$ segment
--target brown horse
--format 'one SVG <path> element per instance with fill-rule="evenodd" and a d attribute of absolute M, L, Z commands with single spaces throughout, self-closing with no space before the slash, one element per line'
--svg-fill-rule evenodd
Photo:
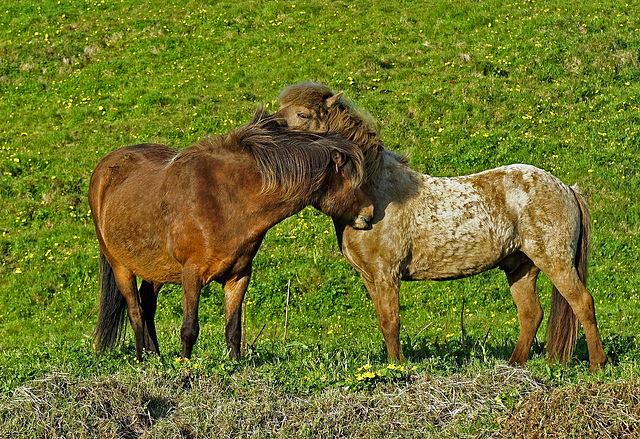
<path fill-rule="evenodd" d="M 583 326 L 588 346 L 591 370 L 598 368 L 607 362 L 596 322 L 593 299 L 586 288 L 587 256 L 590 233 L 590 217 L 582 194 L 545 171 L 528 165 L 510 165 L 472 175 L 448 178 L 437 178 L 415 172 L 408 165 L 406 160 L 385 149 L 371 119 L 348 101 L 324 86 L 311 83 L 301 83 L 286 88 L 279 97 L 281 105 L 277 115 L 284 118 L 290 126 L 303 130 L 318 131 L 346 130 L 350 138 L 361 147 L 365 156 L 366 179 L 362 187 L 374 202 L 374 218 L 371 230 L 354 230 L 339 219 L 334 220 L 340 248 L 349 263 L 360 272 L 373 300 L 390 359 L 403 360 L 399 336 L 399 310 L 398 293 L 401 280 L 443 280 L 467 277 L 499 266 L 505 273 L 518 311 L 520 334 L 509 363 L 525 363 L 543 315 L 536 288 L 537 275 L 542 270 L 553 283 L 547 352 L 550 360 L 565 362 L 571 357 L 577 337 L 578 320 Z"/>
<path fill-rule="evenodd" d="M 277 223 L 311 204 L 331 217 L 338 217 L 356 227 L 366 227 L 372 216 L 372 204 L 359 188 L 363 180 L 363 156 L 357 146 L 338 133 L 323 135 L 292 131 L 259 110 L 250 124 L 234 130 L 227 136 L 204 140 L 178 152 L 162 145 L 144 144 L 121 148 L 106 155 L 96 166 L 90 181 L 89 202 L 101 251 L 102 293 L 95 337 L 96 348 L 101 351 L 112 346 L 119 340 L 127 313 L 134 331 L 137 359 L 141 361 L 143 351 L 158 353 L 159 349 L 154 320 L 158 292 L 164 283 L 182 284 L 184 313 L 181 331 L 182 357 L 189 358 L 199 333 L 198 305 L 201 288 L 213 280 L 222 283 L 225 295 L 226 339 L 231 358 L 240 356 L 241 328 L 241 306 L 251 274 L 252 261 L 267 231 Z M 137 288 L 136 276 L 143 280 Z"/>

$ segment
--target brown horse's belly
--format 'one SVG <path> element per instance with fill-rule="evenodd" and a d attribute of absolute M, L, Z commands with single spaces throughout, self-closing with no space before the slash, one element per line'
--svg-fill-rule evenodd
<path fill-rule="evenodd" d="M 164 269 L 142 267 L 138 267 L 138 270 L 131 270 L 139 277 L 149 282 L 165 284 L 182 284 L 182 267 L 178 264 L 171 269 L 162 270 Z"/>
<path fill-rule="evenodd" d="M 182 273 L 183 269 L 182 265 L 167 253 L 156 249 L 130 248 L 122 247 L 116 244 L 110 245 L 107 242 L 107 248 L 117 261 L 123 265 L 134 274 L 140 278 L 149 282 L 167 284 L 182 284 Z"/>

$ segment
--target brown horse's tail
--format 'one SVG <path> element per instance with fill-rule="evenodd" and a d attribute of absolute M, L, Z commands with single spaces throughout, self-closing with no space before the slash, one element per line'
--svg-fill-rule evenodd
<path fill-rule="evenodd" d="M 570 359 L 576 345 L 579 321 L 566 299 L 562 296 L 554 285 L 552 290 L 551 305 L 548 329 L 548 335 L 547 352 L 549 360 L 564 363 Z M 572 190 L 580 209 L 581 224 L 575 258 L 575 266 L 582 283 L 586 286 L 588 254 L 591 231 L 591 224 L 590 215 L 584 197 L 576 186 L 572 186 Z"/>
<path fill-rule="evenodd" d="M 98 318 L 94 335 L 94 345 L 97 351 L 101 353 L 112 347 L 119 342 L 125 327 L 126 307 L 126 300 L 117 287 L 113 270 L 102 251 L 100 253 L 101 291 Z"/>

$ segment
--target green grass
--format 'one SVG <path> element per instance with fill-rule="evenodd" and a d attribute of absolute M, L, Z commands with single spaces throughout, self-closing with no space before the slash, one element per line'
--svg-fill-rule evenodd
<path fill-rule="evenodd" d="M 81 392 L 85 385 L 113 378 L 123 390 L 131 388 L 141 376 L 152 375 L 158 396 L 186 376 L 203 383 L 227 383 L 240 396 L 256 381 L 275 394 L 326 396 L 345 391 L 351 398 L 369 397 L 387 389 L 410 389 L 416 380 L 495 375 L 495 365 L 507 360 L 518 336 L 516 312 L 503 274 L 496 271 L 459 281 L 404 283 L 401 291 L 402 339 L 408 361 L 404 372 L 389 369 L 373 306 L 357 274 L 338 253 L 330 219 L 310 208 L 272 228 L 257 256 L 247 296 L 247 355 L 239 363 L 225 359 L 222 291 L 216 284 L 206 287 L 201 303 L 201 333 L 191 364 L 179 364 L 180 287 L 166 287 L 161 294 L 157 321 L 163 358 L 136 365 L 130 334 L 126 345 L 100 358 L 91 349 L 91 335 L 97 315 L 97 245 L 85 196 L 91 171 L 101 156 L 118 147 L 147 141 L 185 147 L 207 135 L 222 134 L 248 121 L 257 105 L 277 106 L 276 96 L 284 87 L 300 80 L 315 80 L 343 92 L 378 120 L 387 148 L 409 154 L 413 168 L 434 175 L 462 175 L 510 163 L 530 163 L 550 171 L 569 184 L 578 183 L 588 196 L 594 224 L 589 282 L 606 351 L 615 363 L 603 372 L 590 376 L 583 336 L 571 367 L 550 366 L 543 360 L 544 328 L 540 331 L 528 366 L 532 378 L 549 386 L 540 391 L 506 380 L 512 388 L 500 390 L 502 406 L 479 413 L 473 422 L 452 416 L 426 434 L 472 435 L 472 431 L 508 431 L 519 407 L 530 407 L 544 392 L 637 382 L 640 376 L 639 236 L 640 210 L 638 155 L 640 151 L 640 19 L 634 2 L 505 1 L 403 1 L 386 4 L 370 1 L 235 2 L 171 1 L 160 5 L 137 1 L 62 0 L 44 2 L 5 0 L 0 7 L 0 395 L 0 419 L 19 425 L 12 411 L 26 386 L 42 400 L 52 395 L 51 407 L 69 399 L 46 386 L 52 376 Z M 310 421 L 300 435 L 349 435 L 347 430 L 321 430 Z M 551 284 L 543 276 L 538 284 L 544 309 L 548 310 Z M 290 295 L 288 335 L 283 346 L 284 314 L 288 284 Z M 200 434 L 213 427 L 177 417 Z M 0 430 L 27 435 L 43 417 L 19 430 Z M 366 427 L 372 436 L 389 434 L 381 425 Z M 154 422 L 139 425 L 140 431 L 176 431 L 159 429 Z M 277 435 L 254 418 L 257 431 Z M 41 435 L 73 435 L 55 429 Z M 374 376 L 363 376 L 367 364 Z M 186 401 L 195 396 L 183 388 Z M 154 396 L 151 383 L 144 396 Z"/>

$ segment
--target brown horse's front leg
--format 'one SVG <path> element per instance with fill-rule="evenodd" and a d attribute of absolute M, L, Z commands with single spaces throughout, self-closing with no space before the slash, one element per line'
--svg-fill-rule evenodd
<path fill-rule="evenodd" d="M 225 334 L 230 358 L 240 358 L 241 354 L 242 328 L 242 305 L 245 294 L 250 278 L 250 272 L 244 276 L 226 281 L 223 285 L 225 296 L 225 309 L 226 321 Z"/>
<path fill-rule="evenodd" d="M 390 360 L 404 362 L 404 357 L 399 336 L 400 325 L 399 310 L 399 294 L 400 279 L 392 276 L 388 278 L 377 278 L 372 281 L 368 281 L 363 277 L 364 282 L 374 303 L 378 318 L 378 322 L 384 338 L 388 354 Z"/>
<path fill-rule="evenodd" d="M 203 286 L 201 281 L 195 269 L 189 270 L 185 268 L 183 272 L 183 281 L 182 285 L 183 293 L 183 321 L 180 333 L 182 344 L 182 357 L 187 359 L 191 357 L 193 347 L 198 337 L 199 333 L 198 308 L 199 304 L 200 293 Z"/>

